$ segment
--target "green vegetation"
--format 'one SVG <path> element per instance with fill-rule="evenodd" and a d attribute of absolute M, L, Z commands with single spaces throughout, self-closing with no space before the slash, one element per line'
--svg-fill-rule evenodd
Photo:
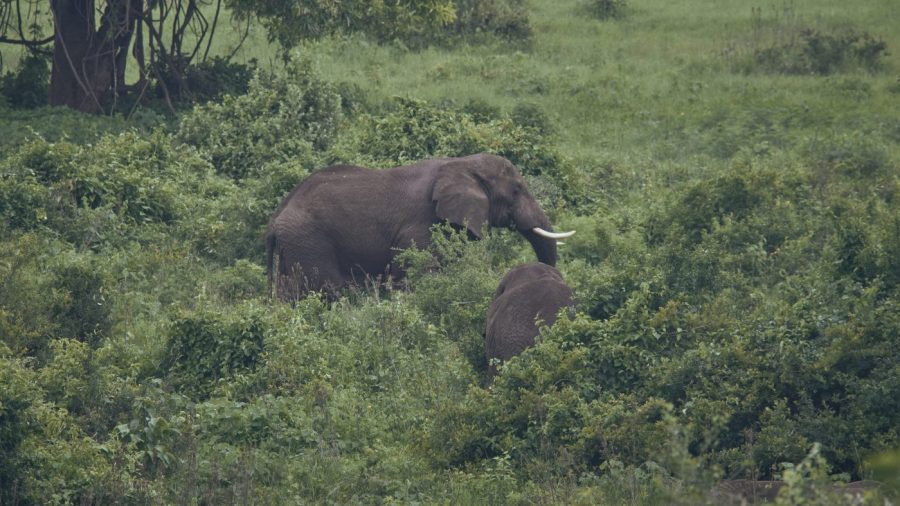
<path fill-rule="evenodd" d="M 211 100 L 167 117 L 139 105 L 131 116 L 90 116 L 58 109 L 21 109 L 47 77 L 34 61 L 3 78 L 0 129 L 0 504 L 330 503 L 377 504 L 702 504 L 717 479 L 784 479 L 779 504 L 836 504 L 831 483 L 871 478 L 883 485 L 865 496 L 866 505 L 898 500 L 900 466 L 900 110 L 900 41 L 892 2 L 755 3 L 534 1 L 530 2 L 456 2 L 457 12 L 489 23 L 477 31 L 422 31 L 426 25 L 396 25 L 423 37 L 401 43 L 394 32 L 325 37 L 303 43 L 285 59 L 258 58 L 272 49 L 261 42 L 238 54 L 248 67 L 213 64 L 196 78 Z M 491 295 L 503 273 L 534 255 L 517 234 L 498 229 L 477 243 L 441 227 L 430 250 L 402 253 L 410 271 L 404 289 L 356 287 L 334 302 L 311 296 L 291 307 L 267 298 L 263 236 L 268 217 L 291 186 L 319 167 L 340 162 L 384 167 L 432 156 L 453 156 L 480 151 L 496 152 L 514 160 L 558 228 L 579 230 L 560 250 L 559 267 L 578 297 L 577 314 L 545 330 L 538 345 L 508 363 L 489 389 L 484 383 L 483 326 Z M 599 20 L 584 9 L 616 9 Z"/>

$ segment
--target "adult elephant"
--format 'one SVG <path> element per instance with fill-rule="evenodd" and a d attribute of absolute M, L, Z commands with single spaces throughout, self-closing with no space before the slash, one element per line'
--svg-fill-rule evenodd
<path fill-rule="evenodd" d="M 389 276 L 399 280 L 404 274 L 394 260 L 396 252 L 411 246 L 426 247 L 430 242 L 432 225 L 445 221 L 466 228 L 473 238 L 482 238 L 484 223 L 494 227 L 514 226 L 531 244 L 541 262 L 554 266 L 557 258 L 556 240 L 574 233 L 555 234 L 546 215 L 532 196 L 517 168 L 503 157 L 487 154 L 478 154 L 466 157 L 430 159 L 410 165 L 381 170 L 343 165 L 328 167 L 313 174 L 296 186 L 285 198 L 270 219 L 266 238 L 268 272 L 270 287 L 275 273 L 274 256 L 278 256 L 276 286 L 279 297 L 285 300 L 296 300 L 309 290 L 324 290 L 332 295 L 345 285 L 372 277 Z"/>
<path fill-rule="evenodd" d="M 517 266 L 509 271 L 501 280 L 491 302 L 487 316 L 485 334 L 485 353 L 488 363 L 488 377 L 493 378 L 497 372 L 495 362 L 506 361 L 534 344 L 535 338 L 540 331 L 535 321 L 539 320 L 550 327 L 554 324 L 561 309 L 567 307 L 573 307 L 573 292 L 563 279 L 559 271 L 551 266 L 536 262 Z"/>

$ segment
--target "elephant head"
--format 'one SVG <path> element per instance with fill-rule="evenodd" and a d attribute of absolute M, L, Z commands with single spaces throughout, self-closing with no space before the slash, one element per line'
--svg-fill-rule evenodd
<path fill-rule="evenodd" d="M 553 233 L 549 219 L 528 189 L 523 177 L 512 163 L 499 156 L 483 154 L 454 160 L 442 168 L 435 179 L 432 196 L 437 216 L 454 224 L 466 227 L 475 238 L 482 238 L 482 226 L 486 223 L 492 227 L 513 227 L 529 241 L 541 263 L 554 266 L 557 259 L 557 239 L 570 236 L 576 232 Z"/>

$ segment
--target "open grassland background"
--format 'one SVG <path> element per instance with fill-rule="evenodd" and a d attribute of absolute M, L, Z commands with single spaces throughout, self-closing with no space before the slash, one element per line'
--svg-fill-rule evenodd
<path fill-rule="evenodd" d="M 879 480 L 896 502 L 900 414 L 900 13 L 893 2 L 657 2 L 632 0 L 608 20 L 595 19 L 588 1 L 529 1 L 531 40 L 409 50 L 400 42 L 378 45 L 358 36 L 303 44 L 287 62 L 258 26 L 237 57 L 261 67 L 245 94 L 184 110 L 175 118 L 141 108 L 132 118 L 84 116 L 61 110 L 0 111 L 0 503 L 151 503 L 698 504 L 718 478 L 785 478 L 784 504 L 836 504 L 827 483 L 865 478 Z M 355 290 L 332 304 L 311 297 L 292 308 L 266 299 L 262 236 L 269 214 L 292 185 L 319 167 L 342 161 L 384 167 L 427 156 L 468 154 L 474 151 L 495 151 L 517 162 L 557 226 L 579 230 L 561 251 L 560 268 L 579 298 L 577 317 L 560 320 L 537 347 L 511 362 L 491 389 L 484 389 L 482 331 L 489 298 L 505 270 L 534 256 L 520 237 L 502 230 L 475 244 L 440 232 L 435 237 L 444 262 L 409 252 L 411 291 Z M 221 33 L 217 50 L 227 53 L 236 40 Z"/>

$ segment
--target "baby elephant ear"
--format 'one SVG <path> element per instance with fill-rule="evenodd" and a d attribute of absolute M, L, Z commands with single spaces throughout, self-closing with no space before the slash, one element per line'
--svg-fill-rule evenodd
<path fill-rule="evenodd" d="M 464 226 L 477 238 L 482 238 L 482 225 L 488 221 L 489 207 L 489 199 L 482 186 L 469 168 L 461 164 L 449 164 L 441 168 L 434 185 L 432 197 L 435 207 L 435 211 L 438 217 L 457 225 Z"/>

